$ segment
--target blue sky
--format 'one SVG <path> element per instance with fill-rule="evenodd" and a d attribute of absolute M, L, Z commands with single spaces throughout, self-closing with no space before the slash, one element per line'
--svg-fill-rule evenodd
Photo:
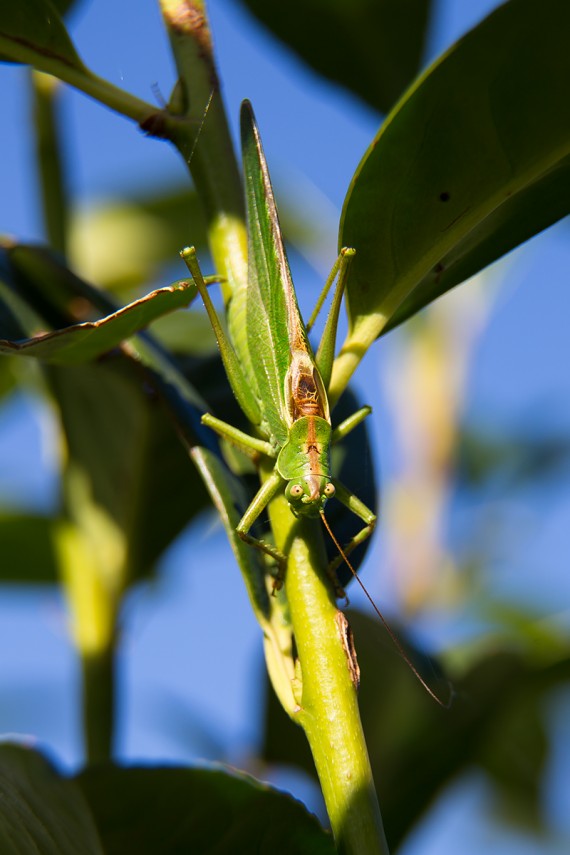
<path fill-rule="evenodd" d="M 132 593 L 125 611 L 126 637 L 121 663 L 125 709 L 121 730 L 121 756 L 131 759 L 183 761 L 224 756 L 238 765 L 254 743 L 261 710 L 257 691 L 262 665 L 259 633 L 225 541 L 212 518 L 193 527 L 171 549 L 156 583 Z M 235 131 L 240 101 L 246 96 L 254 104 L 276 188 L 312 187 L 325 219 L 322 269 L 310 270 L 304 262 L 293 258 L 293 272 L 313 294 L 335 258 L 337 219 L 350 178 L 379 124 L 379 116 L 332 85 L 312 75 L 229 0 L 211 0 L 210 14 L 229 114 Z M 536 425 L 554 433 L 566 431 L 570 421 L 568 355 L 568 224 L 563 222 L 510 257 L 503 284 L 471 361 L 464 411 L 465 420 L 508 433 Z M 80 758 L 80 736 L 76 714 L 77 666 L 67 639 L 64 606 L 57 595 L 44 591 L 9 592 L 0 599 L 0 646 L 5 652 L 1 672 L 3 708 L 0 729 L 37 734 L 66 766 L 74 766 Z M 74 91 L 65 97 L 73 194 L 81 205 L 113 195 L 186 181 L 186 174 L 173 149 L 142 136 L 134 127 Z M 526 538 L 511 537 L 491 559 L 483 584 L 506 597 L 537 606 L 542 614 L 555 614 L 567 626 L 569 591 L 566 575 L 570 521 L 569 477 L 547 493 L 530 489 L 509 502 L 511 525 L 527 532 Z M 157 90 L 167 99 L 174 75 L 156 4 L 150 0 L 97 0 L 78 12 L 72 30 L 81 56 L 97 73 L 149 101 Z M 562 851 L 557 837 L 549 850 L 541 840 L 515 838 L 490 819 L 481 823 L 481 813 L 489 813 L 490 790 L 478 774 L 453 787 L 404 851 L 408 855 L 454 852 L 533 853 Z M 31 142 L 22 130 L 29 109 L 23 70 L 2 66 L 1 110 L 4 119 L 0 145 L 0 230 L 28 240 L 41 238 L 42 230 L 34 192 Z M 0 415 L 0 500 L 15 493 L 22 503 L 44 509 L 53 498 L 57 484 L 50 456 L 54 439 L 48 416 L 28 400 L 9 401 Z M 373 430 L 385 478 L 398 470 L 398 449 L 386 404 L 385 377 L 387 361 L 400 333 L 395 333 L 369 355 L 358 383 L 378 411 Z M 564 770 L 556 758 L 569 754 L 568 696 L 554 698 L 549 708 L 556 748 L 545 792 L 555 829 L 570 835 L 568 800 L 560 785 Z M 439 0 L 430 33 L 426 61 L 435 56 L 498 4 L 481 0 Z M 376 599 L 396 610 L 397 598 L 387 571 L 381 544 L 376 544 L 369 563 L 380 570 L 364 577 Z M 458 632 L 456 624 L 440 627 L 427 618 L 423 630 L 434 645 Z M 451 541 L 464 520 L 481 510 L 465 502 L 448 522 Z M 208 634 L 211 657 L 197 659 L 195 643 Z M 162 698 L 181 714 L 176 721 L 167 720 Z M 298 780 L 292 789 L 314 804 Z M 231 639 L 232 661 L 227 663 L 227 639 Z"/>

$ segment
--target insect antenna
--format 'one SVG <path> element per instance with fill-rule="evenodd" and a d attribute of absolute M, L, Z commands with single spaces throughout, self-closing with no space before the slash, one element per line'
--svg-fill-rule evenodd
<path fill-rule="evenodd" d="M 199 126 L 187 161 L 189 167 L 192 160 L 206 120 L 209 109 L 216 91 L 216 87 L 212 88 L 201 118 Z"/>
<path fill-rule="evenodd" d="M 356 572 L 330 527 L 323 511 L 321 509 L 320 514 L 324 526 L 331 538 L 340 555 L 345 562 L 367 598 L 391 639 L 401 657 L 405 662 L 424 689 L 433 700 L 440 706 L 445 709 L 450 709 L 454 694 L 452 686 L 449 683 L 450 695 L 447 701 L 443 701 L 430 687 L 419 672 L 404 649 L 402 644 L 375 603 L 364 584 Z"/>

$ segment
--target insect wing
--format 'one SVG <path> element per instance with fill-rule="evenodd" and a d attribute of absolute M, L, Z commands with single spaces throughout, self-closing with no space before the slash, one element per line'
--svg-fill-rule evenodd
<path fill-rule="evenodd" d="M 249 353 L 254 365 L 262 414 L 272 438 L 281 446 L 287 439 L 288 431 L 285 395 L 285 379 L 291 360 L 291 352 L 295 347 L 310 353 L 307 336 L 299 311 L 284 246 L 275 202 L 266 162 L 252 108 L 248 101 L 244 101 L 241 110 L 241 134 L 246 193 L 248 232 L 248 286 L 246 316 L 246 330 Z"/>

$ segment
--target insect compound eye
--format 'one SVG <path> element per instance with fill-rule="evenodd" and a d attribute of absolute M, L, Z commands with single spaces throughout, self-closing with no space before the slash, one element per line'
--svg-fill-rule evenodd
<path fill-rule="evenodd" d="M 304 492 L 302 486 L 298 484 L 294 484 L 290 486 L 289 493 L 290 497 L 294 499 L 298 499 L 302 496 Z"/>
<path fill-rule="evenodd" d="M 324 489 L 324 494 L 327 498 L 331 498 L 335 493 L 335 489 L 334 485 L 330 482 L 328 482 Z"/>

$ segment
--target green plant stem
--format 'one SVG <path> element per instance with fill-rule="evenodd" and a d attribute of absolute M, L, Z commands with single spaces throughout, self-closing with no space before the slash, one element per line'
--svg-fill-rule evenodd
<path fill-rule="evenodd" d="M 160 4 L 180 79 L 179 105 L 171 104 L 171 110 L 182 109 L 178 123 L 173 119 L 168 126 L 168 134 L 181 153 L 191 173 L 205 212 L 210 245 L 216 272 L 226 280 L 222 288 L 226 304 L 233 292 L 247 281 L 247 245 L 242 184 L 219 87 L 205 7 L 201 0 L 161 0 Z"/>
<path fill-rule="evenodd" d="M 338 850 L 347 855 L 387 855 L 388 850 L 359 713 L 356 691 L 351 678 L 347 654 L 338 625 L 338 614 L 331 583 L 326 571 L 326 557 L 318 521 L 294 518 L 283 495 L 272 502 L 269 512 L 277 546 L 289 555 L 285 583 L 300 668 L 300 678 L 295 690 L 298 708 L 291 717 L 305 730 L 312 752 Z"/>
<path fill-rule="evenodd" d="M 107 761 L 112 757 L 115 720 L 115 676 L 116 658 L 115 645 L 113 644 L 94 653 L 84 654 L 81 659 L 83 704 L 83 729 L 87 759 L 89 764 Z"/>
<path fill-rule="evenodd" d="M 49 243 L 56 250 L 65 256 L 67 248 L 67 235 L 69 220 L 69 209 L 66 176 L 62 156 L 62 147 L 59 118 L 59 81 L 51 76 L 31 69 L 30 77 L 34 118 L 36 151 L 44 225 Z"/>

